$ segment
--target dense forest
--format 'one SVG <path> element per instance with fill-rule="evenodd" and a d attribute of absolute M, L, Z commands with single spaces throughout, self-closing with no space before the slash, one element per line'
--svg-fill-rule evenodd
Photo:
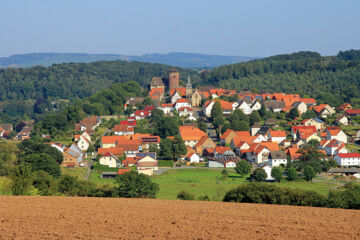
<path fill-rule="evenodd" d="M 38 114 L 43 114 L 45 110 L 48 112 L 62 110 L 69 100 L 72 102 L 92 95 L 103 89 L 109 88 L 111 84 L 132 81 L 136 81 L 142 88 L 146 88 L 153 76 L 161 76 L 166 77 L 171 66 L 159 64 L 119 61 L 101 61 L 103 62 L 83 63 L 55 64 L 49 67 L 15 68 L 17 69 L 0 69 L 0 83 L 2 87 L 0 89 L 0 120 L 8 122 L 14 119 L 29 118 L 33 118 Z M 181 80 L 186 80 L 188 73 L 195 82 L 199 78 L 196 71 L 183 69 L 179 69 Z M 43 111 L 38 111 L 38 103 Z"/>
<path fill-rule="evenodd" d="M 313 52 L 301 52 L 290 54 L 279 55 L 249 62 L 222 66 L 205 73 L 201 76 L 205 84 L 209 84 L 225 88 L 241 90 L 251 90 L 257 92 L 278 92 L 297 93 L 317 98 L 319 100 L 335 106 L 345 101 L 355 105 L 360 105 L 360 50 L 348 50 L 350 51 L 339 52 L 337 56 L 328 56 L 322 57 L 319 53 Z"/>

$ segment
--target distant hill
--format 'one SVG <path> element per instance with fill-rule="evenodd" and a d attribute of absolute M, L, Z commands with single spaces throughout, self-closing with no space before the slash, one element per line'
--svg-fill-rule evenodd
<path fill-rule="evenodd" d="M 208 67 L 209 68 L 216 67 L 222 65 L 243 62 L 256 59 L 258 58 L 239 56 L 232 56 L 214 55 L 210 55 L 193 53 L 189 53 L 173 52 L 175 53 L 161 54 L 157 53 L 153 54 L 147 54 L 140 56 L 136 56 L 130 57 L 130 61 L 138 61 L 145 62 L 158 63 L 177 66 L 188 68 Z"/>
<path fill-rule="evenodd" d="M 12 55 L 9 57 L 0 57 L 0 67 L 6 68 L 7 67 L 25 67 L 40 66 L 38 65 L 45 66 L 49 66 L 53 64 L 68 63 L 72 62 L 74 63 L 78 63 L 82 62 L 85 63 L 97 61 L 105 61 L 124 60 L 128 61 L 128 57 L 126 56 L 114 54 L 96 54 L 74 53 L 31 53 L 29 54 L 20 54 Z"/>
<path fill-rule="evenodd" d="M 135 61 L 154 63 L 158 63 L 188 68 L 210 68 L 222 65 L 248 61 L 256 58 L 237 56 L 210 55 L 193 53 L 175 53 L 161 54 L 157 53 L 153 54 L 147 54 L 139 56 L 134 56 L 114 54 L 97 54 L 75 53 L 32 53 L 28 54 L 22 54 L 12 55 L 9 57 L 0 57 L 0 67 L 6 68 L 9 67 L 29 67 L 41 65 L 44 66 L 49 66 L 53 64 L 66 63 L 72 62 L 77 63 L 81 62 L 85 63 L 97 61 L 112 61 L 116 60 Z"/>

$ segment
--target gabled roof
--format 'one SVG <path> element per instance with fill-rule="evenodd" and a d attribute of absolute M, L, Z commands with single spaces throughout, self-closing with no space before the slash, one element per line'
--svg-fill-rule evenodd
<path fill-rule="evenodd" d="M 163 81 L 161 77 L 152 77 L 152 81 L 151 79 L 150 84 L 152 86 L 164 86 L 164 85 Z"/>
<path fill-rule="evenodd" d="M 232 129 L 228 129 L 225 131 L 226 132 L 222 134 L 220 138 L 222 140 L 226 139 L 230 134 L 234 132 Z"/>
<path fill-rule="evenodd" d="M 287 135 L 286 131 L 280 130 L 278 130 L 276 131 L 273 130 L 271 131 L 270 132 L 271 137 L 286 137 Z"/>
<path fill-rule="evenodd" d="M 215 152 L 219 154 L 224 154 L 226 152 L 231 151 L 232 152 L 231 148 L 227 147 L 219 146 L 220 147 L 215 147 Z"/>
<path fill-rule="evenodd" d="M 314 108 L 312 109 L 317 113 L 319 113 L 325 108 L 330 106 L 327 104 L 321 104 L 317 106 L 312 107 Z"/>
<path fill-rule="evenodd" d="M 341 158 L 360 158 L 360 153 L 338 153 L 337 155 Z"/>
<path fill-rule="evenodd" d="M 310 131 L 317 132 L 317 130 L 315 126 L 305 126 L 299 125 L 301 126 L 292 126 L 292 130 L 294 133 L 298 131 L 299 130 L 306 131 L 306 130 Z"/>
<path fill-rule="evenodd" d="M 300 100 L 306 104 L 316 104 L 316 100 L 313 98 L 303 98 Z"/>
<path fill-rule="evenodd" d="M 278 143 L 274 142 L 261 142 L 260 145 L 262 145 L 269 149 L 271 151 L 276 151 L 280 150 Z"/>
<path fill-rule="evenodd" d="M 114 147 L 110 148 L 98 148 L 98 154 L 105 155 L 103 154 L 110 153 L 117 156 L 123 155 L 124 152 L 122 148 L 118 147 Z"/>
<path fill-rule="evenodd" d="M 170 96 L 173 96 L 176 92 L 181 96 L 185 96 L 186 94 L 186 88 L 182 87 L 178 87 L 180 88 L 174 88 L 170 90 Z"/>
<path fill-rule="evenodd" d="M 114 143 L 118 142 L 126 141 L 128 139 L 124 136 L 104 136 L 101 138 L 101 142 L 104 144 L 116 144 Z"/>
<path fill-rule="evenodd" d="M 159 96 L 163 95 L 164 91 L 164 88 L 155 88 L 151 89 L 148 95 L 151 96 L 155 96 L 155 95 Z"/>
<path fill-rule="evenodd" d="M 341 131 L 342 130 L 338 127 L 327 127 L 327 129 L 328 133 L 332 136 L 334 136 L 338 135 Z"/>
<path fill-rule="evenodd" d="M 271 159 L 287 159 L 286 153 L 284 151 L 280 150 L 278 151 L 271 151 L 270 153 Z"/>
<path fill-rule="evenodd" d="M 207 136 L 207 134 L 199 129 L 191 126 L 180 126 L 179 129 L 180 134 L 183 140 L 186 141 L 199 141 L 203 136 Z"/>
<path fill-rule="evenodd" d="M 198 142 L 196 143 L 195 147 L 197 148 L 201 146 L 205 143 L 207 139 L 208 139 L 210 138 L 206 135 L 207 136 L 202 136 Z"/>
<path fill-rule="evenodd" d="M 349 109 L 345 110 L 346 113 L 349 114 L 360 114 L 360 109 Z"/>
<path fill-rule="evenodd" d="M 114 132 L 134 132 L 134 127 L 129 127 L 128 125 L 124 125 L 118 124 L 119 125 L 114 125 Z"/>

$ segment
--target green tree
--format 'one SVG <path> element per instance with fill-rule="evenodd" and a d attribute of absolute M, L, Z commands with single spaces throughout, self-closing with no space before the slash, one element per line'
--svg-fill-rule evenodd
<path fill-rule="evenodd" d="M 140 174 L 135 171 L 132 171 L 116 177 L 116 182 L 118 185 L 114 190 L 114 196 L 118 197 L 133 198 L 155 198 L 159 190 L 159 185 L 152 182 L 149 176 L 142 174 Z"/>
<path fill-rule="evenodd" d="M 296 108 L 292 108 L 287 115 L 288 118 L 294 119 L 298 117 L 299 117 L 299 113 L 297 109 Z"/>
<path fill-rule="evenodd" d="M 173 141 L 172 142 L 172 155 L 174 160 L 177 160 L 181 156 L 186 154 L 187 153 L 187 149 L 185 144 L 184 143 L 183 139 L 178 135 L 179 136 L 175 136 Z"/>
<path fill-rule="evenodd" d="M 291 167 L 287 170 L 287 180 L 292 181 L 296 180 L 298 178 L 298 174 L 295 168 Z"/>
<path fill-rule="evenodd" d="M 267 175 L 267 174 L 263 168 L 258 168 L 254 170 L 250 178 L 253 181 L 258 182 L 262 182 L 266 181 Z"/>
<path fill-rule="evenodd" d="M 304 177 L 307 181 L 311 182 L 312 180 L 315 176 L 316 175 L 314 169 L 310 166 L 306 166 L 304 169 L 303 175 L 304 173 Z"/>
<path fill-rule="evenodd" d="M 173 159 L 172 146 L 172 140 L 168 138 L 164 138 L 166 139 L 161 139 L 160 146 L 160 154 L 161 158 L 169 160 Z"/>
<path fill-rule="evenodd" d="M 249 120 L 250 118 L 250 125 L 254 125 L 253 124 L 261 121 L 261 117 L 258 111 L 253 111 L 250 115 Z"/>
<path fill-rule="evenodd" d="M 237 164 L 235 168 L 236 172 L 242 177 L 246 176 L 247 175 L 251 172 L 252 167 L 250 163 L 249 163 L 245 160 L 240 160 Z"/>
<path fill-rule="evenodd" d="M 11 184 L 11 188 L 13 195 L 29 195 L 30 193 L 31 187 L 33 183 L 34 177 L 34 176 L 31 170 L 31 167 L 27 164 L 22 163 L 22 164 L 15 166 L 13 170 L 11 171 L 9 176 L 12 182 Z"/>
<path fill-rule="evenodd" d="M 207 130 L 207 124 L 205 122 L 201 121 L 199 121 L 198 126 L 198 128 L 204 132 L 208 131 Z"/>
<path fill-rule="evenodd" d="M 50 196 L 55 195 L 58 191 L 57 187 L 57 183 L 53 177 L 46 172 L 44 171 L 40 171 L 36 172 L 33 184 L 35 188 L 36 188 L 40 191 L 40 195 L 45 196 Z"/>
<path fill-rule="evenodd" d="M 223 117 L 223 114 L 220 102 L 219 101 L 215 101 L 215 102 L 211 111 L 211 118 L 214 119 L 218 117 Z"/>
<path fill-rule="evenodd" d="M 38 171 L 42 170 L 48 173 L 54 177 L 57 177 L 61 175 L 61 171 L 59 165 L 54 158 L 52 158 L 49 154 L 43 153 L 36 153 L 34 154 L 29 154 L 25 156 L 25 162 L 31 165 L 32 172 L 33 171 Z"/>
<path fill-rule="evenodd" d="M 249 123 L 245 121 L 239 120 L 233 120 L 231 123 L 231 128 L 235 131 L 248 131 L 249 129 Z"/>
<path fill-rule="evenodd" d="M 276 180 L 274 181 L 280 182 L 283 176 L 283 171 L 281 167 L 273 167 L 271 171 L 271 176 Z"/>

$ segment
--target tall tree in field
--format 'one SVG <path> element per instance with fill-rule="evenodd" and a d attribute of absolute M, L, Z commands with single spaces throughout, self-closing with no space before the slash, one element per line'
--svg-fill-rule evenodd
<path fill-rule="evenodd" d="M 314 169 L 310 166 L 306 166 L 304 169 L 303 175 L 304 173 L 304 177 L 307 181 L 311 182 L 312 180 L 315 176 L 316 175 Z"/>
<path fill-rule="evenodd" d="M 276 180 L 274 181 L 280 182 L 283 176 L 283 171 L 281 167 L 273 167 L 271 171 L 271 176 Z"/>
<path fill-rule="evenodd" d="M 266 181 L 267 175 L 267 174 L 263 168 L 258 168 L 254 170 L 251 176 L 251 180 L 254 181 L 258 182 L 262 182 Z"/>
<path fill-rule="evenodd" d="M 298 174 L 295 168 L 291 167 L 287 170 L 287 179 L 290 181 L 296 180 L 298 178 Z"/>
<path fill-rule="evenodd" d="M 27 164 L 21 163 L 23 164 L 21 164 L 17 166 L 11 171 L 9 176 L 12 181 L 11 188 L 13 195 L 28 195 L 34 179 L 34 176 L 31 170 L 31 167 Z"/>
<path fill-rule="evenodd" d="M 235 168 L 236 172 L 242 177 L 243 177 L 250 173 L 252 168 L 251 164 L 249 163 L 245 160 L 240 160 L 237 164 L 237 166 Z"/>
<path fill-rule="evenodd" d="M 174 160 L 177 160 L 181 155 L 185 155 L 187 153 L 187 149 L 185 144 L 184 143 L 183 138 L 182 140 L 181 136 L 175 136 L 173 141 L 172 142 L 172 155 Z"/>

